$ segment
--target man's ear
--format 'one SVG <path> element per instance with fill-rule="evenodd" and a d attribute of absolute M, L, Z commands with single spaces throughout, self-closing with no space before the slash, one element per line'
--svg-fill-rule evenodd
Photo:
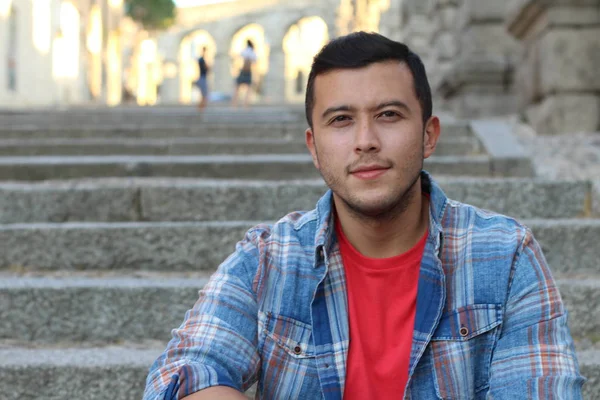
<path fill-rule="evenodd" d="M 434 152 L 438 142 L 441 131 L 440 122 L 438 116 L 432 116 L 427 122 L 425 126 L 424 139 L 424 148 L 423 150 L 424 154 L 424 158 L 429 158 Z"/>
<path fill-rule="evenodd" d="M 305 134 L 305 139 L 307 147 L 310 152 L 312 157 L 313 163 L 317 169 L 320 169 L 317 154 L 314 134 L 313 129 L 309 127 L 309 128 L 306 129 Z"/>

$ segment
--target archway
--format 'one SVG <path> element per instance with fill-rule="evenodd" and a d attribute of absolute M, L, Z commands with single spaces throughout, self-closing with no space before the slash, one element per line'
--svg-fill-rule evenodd
<path fill-rule="evenodd" d="M 216 44 L 212 36 L 206 30 L 197 30 L 185 36 L 181 42 L 179 50 L 179 83 L 180 81 L 179 99 L 181 103 L 197 102 L 200 98 L 200 92 L 195 84 L 199 77 L 198 59 L 200 56 L 203 48 L 206 47 L 206 59 L 209 66 L 213 66 L 215 56 L 217 49 Z M 209 79 L 212 78 L 213 74 L 209 74 Z"/>
<path fill-rule="evenodd" d="M 253 102 L 263 94 L 263 78 L 269 70 L 269 61 L 270 47 L 265 37 L 264 29 L 260 24 L 253 23 L 243 27 L 234 34 L 232 40 L 229 54 L 232 60 L 230 70 L 232 77 L 237 77 L 243 65 L 243 60 L 240 56 L 241 52 L 245 49 L 247 40 L 252 40 L 257 57 L 257 61 L 254 65 L 252 70 L 253 74 L 253 83 L 255 98 L 250 100 Z"/>
<path fill-rule="evenodd" d="M 286 101 L 295 103 L 304 101 L 306 84 L 311 67 L 313 58 L 329 39 L 327 24 L 322 18 L 314 16 L 303 18 L 290 27 L 283 40 L 283 47 L 286 61 L 285 72 L 285 85 Z"/>

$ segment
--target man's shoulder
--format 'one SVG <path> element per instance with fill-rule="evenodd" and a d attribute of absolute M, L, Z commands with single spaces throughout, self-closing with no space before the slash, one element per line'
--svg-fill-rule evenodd
<path fill-rule="evenodd" d="M 467 299 L 456 293 L 476 293 L 479 303 L 499 305 L 505 301 L 515 263 L 526 239 L 532 235 L 527 227 L 515 218 L 449 199 L 442 220 L 443 242 L 442 267 L 446 276 L 447 290 L 455 299 L 453 309 L 469 305 Z"/>
<path fill-rule="evenodd" d="M 316 232 L 317 214 L 315 209 L 308 211 L 294 211 L 287 214 L 274 223 L 267 223 L 259 224 L 250 229 L 249 233 L 251 237 L 260 238 L 267 244 L 279 242 L 287 242 L 294 241 L 304 243 L 312 243 Z"/>
<path fill-rule="evenodd" d="M 457 232 L 468 233 L 471 235 L 476 234 L 480 240 L 491 239 L 513 239 L 513 242 L 520 242 L 525 236 L 529 229 L 524 223 L 517 218 L 485 209 L 469 204 L 450 199 L 448 199 L 444 215 L 441 221 L 442 229 L 446 232 Z"/>

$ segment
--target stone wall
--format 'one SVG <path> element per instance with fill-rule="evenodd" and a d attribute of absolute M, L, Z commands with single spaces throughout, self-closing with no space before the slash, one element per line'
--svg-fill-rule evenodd
<path fill-rule="evenodd" d="M 513 0 L 506 2 L 494 0 L 405 0 L 402 9 L 402 39 L 423 58 L 429 74 L 436 106 L 464 118 L 505 115 L 518 113 L 530 123 L 538 132 L 550 134 L 580 131 L 596 131 L 600 129 L 600 0 Z"/>
<path fill-rule="evenodd" d="M 525 44 L 516 68 L 516 85 L 521 109 L 535 129 L 540 133 L 555 134 L 564 132 L 595 131 L 600 129 L 600 0 L 512 0 L 509 5 L 506 21 L 507 30 Z"/>
<path fill-rule="evenodd" d="M 470 118 L 491 115 L 503 115 L 516 112 L 515 95 L 512 84 L 514 61 L 519 50 L 519 43 L 507 33 L 503 23 L 505 3 L 494 0 L 461 0 L 455 9 L 456 31 L 451 33 L 451 37 L 456 38 L 458 43 L 454 54 L 445 60 L 445 68 L 440 77 L 439 94 L 445 101 L 448 110 L 460 117 Z"/>

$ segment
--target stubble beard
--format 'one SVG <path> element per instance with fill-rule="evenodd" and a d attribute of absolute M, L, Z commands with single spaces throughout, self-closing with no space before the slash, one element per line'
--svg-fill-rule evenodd
<path fill-rule="evenodd" d="M 421 163 L 420 167 L 411 178 L 410 183 L 402 192 L 389 194 L 380 204 L 375 206 L 362 204 L 364 202 L 350 192 L 342 193 L 337 189 L 343 187 L 342 180 L 329 173 L 324 173 L 322 168 L 320 173 L 327 185 L 339 199 L 343 202 L 347 209 L 354 217 L 367 223 L 385 222 L 396 218 L 404 213 L 414 199 L 417 192 L 421 188 L 415 188 L 418 182 L 423 168 L 423 158 L 421 153 Z M 320 166 L 324 164 L 319 162 Z"/>
<path fill-rule="evenodd" d="M 403 191 L 397 194 L 393 193 L 389 195 L 392 198 L 384 199 L 379 205 L 373 206 L 365 205 L 356 197 L 349 193 L 344 197 L 337 194 L 351 214 L 358 219 L 368 222 L 383 222 L 395 219 L 406 212 L 406 211 L 416 196 L 417 190 L 416 186 L 420 178 L 422 167 L 412 178 L 407 188 Z M 331 189 L 333 190 L 335 194 L 335 189 Z"/>

